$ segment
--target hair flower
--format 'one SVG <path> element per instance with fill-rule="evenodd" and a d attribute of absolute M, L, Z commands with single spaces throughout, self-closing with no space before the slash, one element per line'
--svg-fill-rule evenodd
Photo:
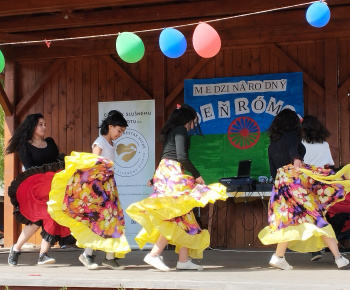
<path fill-rule="evenodd" d="M 177 109 L 181 108 L 181 105 L 179 104 L 175 105 L 177 106 Z"/>

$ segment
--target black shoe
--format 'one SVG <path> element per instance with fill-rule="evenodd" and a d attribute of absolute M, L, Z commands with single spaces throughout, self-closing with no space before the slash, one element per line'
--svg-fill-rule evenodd
<path fill-rule="evenodd" d="M 116 258 L 109 260 L 105 258 L 102 263 L 102 265 L 113 270 L 123 270 L 126 268 L 123 266 L 118 264 L 117 260 L 119 259 Z"/>
<path fill-rule="evenodd" d="M 317 261 L 323 258 L 322 253 L 323 252 L 319 251 L 317 252 L 312 252 L 311 255 L 312 253 L 311 261 Z"/>
<path fill-rule="evenodd" d="M 21 251 L 16 251 L 12 248 L 15 246 L 12 246 L 10 250 L 10 252 L 8 258 L 8 264 L 11 266 L 17 266 L 18 261 L 20 254 L 21 256 Z"/>
<path fill-rule="evenodd" d="M 55 263 L 55 259 L 48 256 L 47 253 L 42 253 L 39 255 L 38 264 L 39 265 L 46 264 L 50 264 Z"/>
<path fill-rule="evenodd" d="M 84 253 L 79 256 L 79 258 L 80 262 L 84 264 L 84 266 L 91 270 L 97 269 L 99 265 L 94 262 L 94 255 L 88 255 Z"/>

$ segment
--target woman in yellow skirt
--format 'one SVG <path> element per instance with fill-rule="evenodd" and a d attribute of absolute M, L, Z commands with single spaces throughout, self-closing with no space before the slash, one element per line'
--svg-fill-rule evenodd
<path fill-rule="evenodd" d="M 270 199 L 268 216 L 269 226 L 265 227 L 259 234 L 259 238 L 263 244 L 277 244 L 276 252 L 271 256 L 270 265 L 283 270 L 292 270 L 293 268 L 286 260 L 284 256 L 287 248 L 299 252 L 316 252 L 328 246 L 333 255 L 338 269 L 349 265 L 349 260 L 343 257 L 339 252 L 333 228 L 325 218 L 325 213 L 330 206 L 343 199 L 350 189 L 350 166 L 348 165 L 335 174 L 332 170 L 305 164 L 302 161 L 306 151 L 300 137 L 300 121 L 296 113 L 289 109 L 285 109 L 276 115 L 269 129 L 271 143 L 268 149 L 271 176 L 275 179 Z"/>
<path fill-rule="evenodd" d="M 77 246 L 84 248 L 84 252 L 78 257 L 87 269 L 92 270 L 99 268 L 94 259 L 93 250 L 100 250 L 106 253 L 101 265 L 113 270 L 122 270 L 126 267 L 119 265 L 117 260 L 124 257 L 129 252 L 130 248 L 125 236 L 125 223 L 123 210 L 120 202 L 113 169 L 113 161 L 115 157 L 115 146 L 113 142 L 122 135 L 128 125 L 122 114 L 113 109 L 102 122 L 100 129 L 101 135 L 92 143 L 93 154 L 87 153 L 74 152 L 69 156 L 65 156 L 65 169 L 55 174 L 52 183 L 48 205 L 48 212 L 55 221 L 70 228 L 72 235 L 77 239 Z"/>
<path fill-rule="evenodd" d="M 179 257 L 176 268 L 180 270 L 203 270 L 203 267 L 192 262 L 191 258 L 201 259 L 205 248 L 210 245 L 210 237 L 207 230 L 202 230 L 198 224 L 192 211 L 193 207 L 203 207 L 209 202 L 214 202 L 219 199 L 224 201 L 227 197 L 225 187 L 218 184 L 206 186 L 202 177 L 190 160 L 188 152 L 190 145 L 190 136 L 195 133 L 202 135 L 197 119 L 197 112 L 191 107 L 184 104 L 173 111 L 170 117 L 162 129 L 159 138 L 163 143 L 162 158 L 152 179 L 154 188 L 153 192 L 148 198 L 130 205 L 126 211 L 132 218 L 143 226 L 136 240 L 141 249 L 147 242 L 155 244 L 151 251 L 144 259 L 146 263 L 162 271 L 170 271 L 169 267 L 164 264 L 163 259 L 160 255 L 167 244 L 175 245 L 175 250 Z M 185 169 L 192 174 L 192 176 L 184 174 Z"/>

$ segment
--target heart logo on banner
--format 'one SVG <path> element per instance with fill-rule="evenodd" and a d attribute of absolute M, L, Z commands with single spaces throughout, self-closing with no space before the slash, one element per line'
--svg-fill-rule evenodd
<path fill-rule="evenodd" d="M 123 144 L 119 144 L 116 149 L 117 154 L 122 160 L 126 162 L 131 160 L 135 155 L 137 151 L 137 148 L 135 144 L 133 143 L 131 143 L 127 145 Z"/>

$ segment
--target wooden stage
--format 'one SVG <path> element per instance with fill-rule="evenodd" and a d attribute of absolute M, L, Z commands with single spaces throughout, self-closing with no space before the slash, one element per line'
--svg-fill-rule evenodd
<path fill-rule="evenodd" d="M 173 250 L 165 250 L 163 255 L 166 263 L 173 269 L 169 272 L 161 272 L 146 265 L 143 261 L 146 251 L 132 251 L 120 262 L 127 267 L 125 271 L 114 271 L 102 267 L 97 270 L 88 270 L 78 261 L 78 257 L 83 251 L 77 248 L 57 249 L 51 249 L 50 254 L 58 263 L 44 266 L 37 266 L 38 249 L 28 250 L 21 255 L 19 264 L 16 268 L 7 265 L 8 248 L 2 248 L 0 252 L 0 289 L 17 290 L 52 290 L 117 289 L 121 290 L 148 289 L 215 289 L 219 290 L 246 289 L 296 289 L 350 289 L 350 282 L 349 267 L 343 270 L 337 270 L 330 253 L 324 253 L 322 261 L 310 262 L 310 254 L 287 253 L 286 258 L 295 268 L 291 271 L 283 271 L 271 268 L 268 263 L 274 249 L 243 249 L 205 250 L 203 260 L 195 261 L 204 266 L 204 271 L 197 272 L 175 271 L 177 256 Z M 96 261 L 101 264 L 103 252 L 97 252 Z"/>

